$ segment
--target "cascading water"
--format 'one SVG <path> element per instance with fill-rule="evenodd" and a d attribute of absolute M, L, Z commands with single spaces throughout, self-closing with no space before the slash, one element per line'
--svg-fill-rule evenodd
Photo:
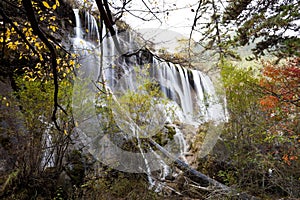
<path fill-rule="evenodd" d="M 81 73 L 86 74 L 84 77 L 88 77 L 87 86 L 92 92 L 98 93 L 100 88 L 107 92 L 112 93 L 112 97 L 115 101 L 114 104 L 117 108 L 113 110 L 115 121 L 119 129 L 128 134 L 130 139 L 133 135 L 128 132 L 138 133 L 143 137 L 149 137 L 159 131 L 168 123 L 173 123 L 174 120 L 189 124 L 196 126 L 204 122 L 211 121 L 221 121 L 225 119 L 223 107 L 219 102 L 215 92 L 214 87 L 209 77 L 200 71 L 188 69 L 172 63 L 159 60 L 152 55 L 149 51 L 142 50 L 137 43 L 132 38 L 131 32 L 115 36 L 120 43 L 120 47 L 124 52 L 118 52 L 112 38 L 108 36 L 102 41 L 101 46 L 99 44 L 100 39 L 97 22 L 92 16 L 87 13 L 85 15 L 85 25 L 88 30 L 88 34 L 83 34 L 80 17 L 78 8 L 73 10 L 76 18 L 75 37 L 72 38 L 74 51 L 80 55 Z M 159 97 L 153 97 L 153 100 L 149 100 L 152 107 L 138 117 L 125 109 L 126 105 L 122 105 L 119 100 L 127 93 L 131 91 L 136 92 L 143 86 L 140 82 L 141 77 L 151 81 L 153 85 L 159 85 L 160 90 L 169 101 L 158 101 Z M 114 151 L 106 152 L 104 149 L 110 145 L 108 141 L 105 147 L 101 145 L 101 150 L 95 148 L 93 143 L 103 136 L 105 131 L 102 126 L 93 127 L 97 121 L 91 119 L 90 110 L 88 114 L 84 108 L 82 113 L 78 114 L 86 131 L 82 133 L 82 138 L 88 145 L 91 153 L 97 154 L 99 158 L 107 158 L 111 155 L 114 160 Z M 138 171 L 143 172 L 149 175 L 149 181 L 152 187 L 154 183 L 151 177 L 151 171 L 161 169 L 162 179 L 169 173 L 169 168 L 160 155 L 155 152 L 150 146 L 147 153 L 142 149 L 140 140 L 138 138 L 138 144 L 144 163 L 145 170 Z M 176 156 L 181 158 L 186 162 L 185 155 L 188 148 L 185 140 L 184 133 L 177 127 L 175 127 L 174 141 L 177 145 Z M 95 95 L 89 95 L 76 91 L 75 95 L 87 97 L 79 103 L 73 100 L 76 108 L 85 104 L 95 104 Z M 137 68 L 142 69 L 146 69 L 150 73 L 140 74 L 135 69 Z M 86 82 L 79 82 L 75 88 L 80 91 Z M 101 115 L 102 124 L 108 124 L 107 120 Z M 136 118 L 140 120 L 141 125 L 137 125 Z M 114 147 L 116 152 L 120 153 L 120 149 Z M 148 91 L 141 91 L 142 96 Z M 96 112 L 91 115 L 100 116 Z M 97 86 L 98 81 L 102 83 Z M 106 106 L 103 103 L 100 107 Z M 131 168 L 125 165 L 124 168 Z M 167 110 L 172 110 L 171 114 Z"/>
<path fill-rule="evenodd" d="M 153 74 L 159 81 L 163 91 L 167 96 L 169 98 L 177 103 L 181 107 L 186 123 L 203 122 L 211 120 L 215 121 L 224 120 L 225 114 L 224 116 L 223 106 L 219 102 L 216 95 L 213 85 L 209 77 L 200 71 L 187 69 L 177 65 L 171 64 L 173 63 L 160 62 L 155 59 L 153 61 Z"/>
<path fill-rule="evenodd" d="M 44 170 L 49 167 L 54 167 L 55 165 L 55 149 L 53 145 L 53 139 L 51 134 L 51 130 L 53 126 L 53 124 L 52 123 L 48 123 L 44 118 L 44 116 L 39 116 L 38 120 L 46 126 L 46 128 L 42 138 L 44 151 L 43 150 L 43 154 L 41 162 L 41 169 Z"/>
<path fill-rule="evenodd" d="M 75 17 L 76 21 L 75 34 L 76 37 L 74 38 L 82 38 L 82 34 L 81 23 L 79 15 L 79 9 L 75 9 L 73 10 L 74 12 Z"/>

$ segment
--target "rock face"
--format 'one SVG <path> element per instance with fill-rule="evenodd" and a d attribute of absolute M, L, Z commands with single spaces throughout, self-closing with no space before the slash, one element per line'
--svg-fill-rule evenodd
<path fill-rule="evenodd" d="M 7 175 L 13 171 L 19 156 L 24 146 L 23 137 L 26 133 L 23 122 L 21 113 L 18 107 L 17 107 L 15 99 L 13 98 L 11 94 L 13 90 L 9 79 L 1 77 L 0 80 L 0 156 L 1 154 L 0 161 L 0 186 L 4 187 L 4 183 L 7 179 Z M 3 189 L 3 188 L 0 188 L 0 192 Z"/>

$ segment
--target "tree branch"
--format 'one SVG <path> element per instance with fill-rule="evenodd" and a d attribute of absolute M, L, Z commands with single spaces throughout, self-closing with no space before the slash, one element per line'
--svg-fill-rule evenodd
<path fill-rule="evenodd" d="M 103 0 L 96 0 L 96 2 L 99 12 L 100 12 L 101 20 L 103 20 L 106 27 L 109 31 L 111 35 L 117 50 L 121 53 L 123 51 L 121 51 L 119 43 L 116 37 L 116 32 L 113 27 L 114 23 L 112 19 L 111 11 L 110 11 L 107 0 L 104 0 L 104 4 L 102 1 Z"/>
<path fill-rule="evenodd" d="M 192 35 L 197 23 L 197 21 L 202 15 L 201 13 L 199 17 L 198 14 L 200 11 L 200 9 L 202 5 L 202 0 L 200 0 L 198 6 L 196 10 L 195 16 L 194 18 L 192 27 L 190 32 L 188 46 L 188 51 L 189 61 L 189 65 L 191 65 L 191 45 Z"/>
<path fill-rule="evenodd" d="M 60 130 L 60 128 L 57 122 L 56 114 L 58 109 L 58 108 L 62 109 L 58 102 L 58 92 L 59 88 L 58 81 L 57 64 L 56 59 L 57 61 L 57 54 L 55 48 L 48 39 L 39 27 L 38 22 L 36 19 L 34 12 L 33 6 L 31 0 L 22 0 L 23 6 L 27 14 L 28 20 L 30 21 L 32 28 L 34 32 L 48 48 L 51 54 L 52 71 L 53 75 L 54 87 L 54 107 L 51 119 L 52 119 L 57 129 Z"/>
<path fill-rule="evenodd" d="M 30 43 L 26 38 L 26 37 L 18 28 L 13 22 L 5 13 L 1 7 L 0 10 L 0 14 L 3 18 L 6 21 L 15 29 L 18 34 L 24 41 L 29 47 L 33 52 L 34 54 L 39 55 L 40 55 Z"/>

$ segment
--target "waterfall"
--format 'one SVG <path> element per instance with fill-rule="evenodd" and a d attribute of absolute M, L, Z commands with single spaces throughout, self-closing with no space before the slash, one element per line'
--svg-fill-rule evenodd
<path fill-rule="evenodd" d="M 79 9 L 74 9 L 73 12 L 74 10 L 75 19 L 76 19 L 75 34 L 75 38 L 83 38 L 82 28 L 81 27 L 81 23 L 79 15 Z"/>
<path fill-rule="evenodd" d="M 174 136 L 175 141 L 178 145 L 179 143 L 179 148 L 178 157 L 179 157 L 184 160 L 187 164 L 187 160 L 185 158 L 185 154 L 187 151 L 187 145 L 185 140 L 184 137 L 183 133 L 176 127 L 175 129 L 176 133 Z"/>
<path fill-rule="evenodd" d="M 75 82 L 73 98 L 73 112 L 75 120 L 80 122 L 78 128 L 83 132 L 82 137 L 84 141 L 89 141 L 87 145 L 90 152 L 102 161 L 109 165 L 113 165 L 118 161 L 123 166 L 113 166 L 117 169 L 130 172 L 140 172 L 148 174 L 149 183 L 153 186 L 154 182 L 151 176 L 151 171 L 160 170 L 162 180 L 170 173 L 169 166 L 158 153 L 150 147 L 145 151 L 142 147 L 141 142 L 138 137 L 138 145 L 141 155 L 130 152 L 125 152 L 114 143 L 122 144 L 120 137 L 128 139 L 135 137 L 137 132 L 141 138 L 151 137 L 162 131 L 165 125 L 177 121 L 197 127 L 200 123 L 211 121 L 221 121 L 225 118 L 223 107 L 219 102 L 212 82 L 207 75 L 199 71 L 185 68 L 180 65 L 158 59 L 149 51 L 144 49 L 132 38 L 136 35 L 129 32 L 118 33 L 115 39 L 119 41 L 122 52 L 117 51 L 112 37 L 108 33 L 99 46 L 99 32 L 97 22 L 90 14 L 86 13 L 84 25 L 89 30 L 84 34 L 78 9 L 74 9 L 76 21 L 75 35 L 72 39 L 74 50 L 80 57 L 79 79 Z M 113 138 L 116 143 L 109 141 L 109 136 L 104 136 L 102 143 L 98 143 L 107 130 L 108 118 L 102 113 L 96 113 L 95 108 L 96 97 L 99 89 L 111 93 L 112 104 L 102 102 L 96 106 L 103 110 L 107 105 L 112 110 L 109 115 L 113 114 L 114 122 L 120 130 Z M 186 162 L 185 156 L 188 146 L 184 133 L 176 126 L 173 140 L 166 148 L 171 151 L 175 149 L 174 153 L 176 157 L 180 157 Z M 143 109 L 144 105 L 138 105 L 132 109 L 127 107 L 131 102 L 124 102 L 122 98 L 131 92 L 146 97 L 147 103 L 153 107 L 139 113 L 131 113 L 130 110 Z M 159 88 L 163 95 L 154 94 L 153 99 L 148 99 L 149 88 L 143 88 L 145 84 Z M 99 81 L 99 74 L 103 74 Z M 129 159 L 134 164 L 128 163 Z"/>
<path fill-rule="evenodd" d="M 87 32 L 88 30 L 87 35 L 87 39 L 90 41 L 96 41 L 99 45 L 100 39 L 99 41 L 100 35 L 98 27 L 97 22 L 93 15 L 92 15 L 87 12 L 85 14 L 85 25 Z M 77 24 L 77 19 L 76 22 Z M 78 21 L 80 21 L 79 19 Z"/>
<path fill-rule="evenodd" d="M 154 59 L 152 64 L 153 69 L 152 76 L 156 77 L 159 80 L 163 93 L 165 93 L 167 97 L 177 103 L 181 109 L 183 113 L 184 117 L 184 122 L 189 123 L 202 123 L 207 121 L 214 120 L 212 121 L 224 120 L 225 116 L 222 104 L 220 104 L 217 96 L 212 82 L 208 76 L 200 71 L 184 68 L 179 65 L 176 65 L 171 63 L 161 62 L 155 59 Z"/>
<path fill-rule="evenodd" d="M 53 123 L 49 123 L 46 121 L 44 116 L 40 116 L 39 115 L 38 120 L 45 125 L 45 131 L 43 135 L 42 134 L 43 148 L 43 153 L 41 163 L 41 169 L 43 170 L 49 167 L 54 167 L 55 165 L 55 150 L 53 140 L 51 133 L 51 129 L 54 127 Z"/>

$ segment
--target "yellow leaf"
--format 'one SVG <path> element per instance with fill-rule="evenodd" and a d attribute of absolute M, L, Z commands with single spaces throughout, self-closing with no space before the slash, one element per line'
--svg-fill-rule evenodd
<path fill-rule="evenodd" d="M 50 25 L 49 28 L 54 32 L 59 28 L 53 25 Z"/>
<path fill-rule="evenodd" d="M 52 10 L 55 10 L 57 6 L 55 3 L 52 8 L 54 9 Z"/>
<path fill-rule="evenodd" d="M 56 21 L 54 20 L 56 20 L 56 16 L 52 16 L 51 18 L 50 16 L 50 20 Z"/>
<path fill-rule="evenodd" d="M 50 8 L 49 4 L 45 1 L 42 2 L 43 4 L 46 8 Z"/>

